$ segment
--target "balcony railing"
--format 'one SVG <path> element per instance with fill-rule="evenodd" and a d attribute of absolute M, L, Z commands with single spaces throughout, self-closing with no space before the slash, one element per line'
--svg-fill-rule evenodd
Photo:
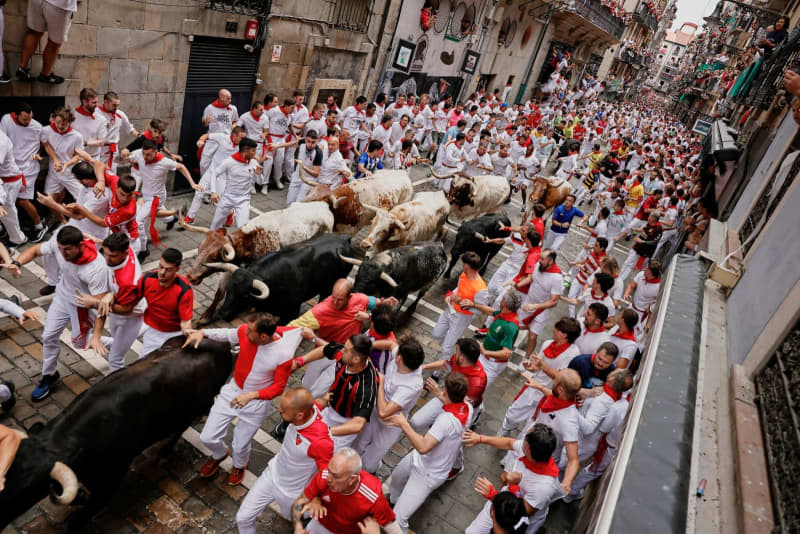
<path fill-rule="evenodd" d="M 562 4 L 564 9 L 570 11 L 575 12 L 589 22 L 619 40 L 622 36 L 625 29 L 625 24 L 623 20 L 613 15 L 611 11 L 597 0 L 577 0 L 568 4 L 566 3 Z"/>
<path fill-rule="evenodd" d="M 790 35 L 783 43 L 773 50 L 771 54 L 762 61 L 758 74 L 747 91 L 741 91 L 734 99 L 749 106 L 757 106 L 763 109 L 769 108 L 774 98 L 783 88 L 783 76 L 788 64 L 800 59 L 800 28 L 795 28 Z"/>
<path fill-rule="evenodd" d="M 214 10 L 239 15 L 258 17 L 265 16 L 269 14 L 271 7 L 271 0 L 206 0 L 206 8 Z"/>
<path fill-rule="evenodd" d="M 617 59 L 625 63 L 629 64 L 633 66 L 642 66 L 644 63 L 644 59 L 642 55 L 634 51 L 630 50 L 625 50 L 620 54 L 618 55 Z"/>
<path fill-rule="evenodd" d="M 634 13 L 642 22 L 646 26 L 655 32 L 658 28 L 658 21 L 656 17 L 649 11 L 645 2 L 644 1 L 640 1 Z"/>
<path fill-rule="evenodd" d="M 336 0 L 331 17 L 331 23 L 334 27 L 360 33 L 366 32 L 369 24 L 371 12 L 371 0 Z"/>

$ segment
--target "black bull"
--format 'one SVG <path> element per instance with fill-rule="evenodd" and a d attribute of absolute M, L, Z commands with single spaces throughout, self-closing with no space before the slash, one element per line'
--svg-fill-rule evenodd
<path fill-rule="evenodd" d="M 321 234 L 303 242 L 287 246 L 265 256 L 241 269 L 226 263 L 232 275 L 224 288 L 222 283 L 213 304 L 202 320 L 212 317 L 210 313 L 224 292 L 224 300 L 214 316 L 229 320 L 252 308 L 269 313 L 279 318 L 283 325 L 297 317 L 304 302 L 318 295 L 320 300 L 327 297 L 338 279 L 347 277 L 352 267 L 339 257 L 360 255 L 350 243 L 350 236 L 335 234 Z M 256 290 L 259 283 L 265 284 L 268 291 L 266 298 Z"/>
<path fill-rule="evenodd" d="M 22 440 L 16 456 L 6 476 L 5 488 L 0 494 L 0 530 L 47 495 L 49 490 L 62 486 L 65 495 L 72 483 L 58 484 L 50 477 L 54 466 L 59 462 L 69 468 L 82 486 L 88 490 L 88 497 L 80 499 L 82 507 L 70 517 L 72 531 L 97 512 L 118 489 L 134 458 L 158 441 L 171 438 L 162 451 L 168 452 L 183 432 L 194 421 L 208 412 L 216 395 L 231 373 L 233 365 L 229 344 L 205 340 L 197 348 L 180 349 L 185 339 L 181 336 L 168 341 L 161 349 L 128 367 L 109 375 L 76 398 L 64 411 L 45 425 L 34 426 L 29 437 Z M 60 481 L 74 482 L 70 476 Z"/>
<path fill-rule="evenodd" d="M 487 266 L 504 245 L 485 243 L 475 235 L 479 234 L 489 239 L 509 237 L 510 232 L 499 229 L 498 221 L 505 226 L 510 226 L 510 220 L 505 213 L 496 213 L 482 216 L 462 223 L 457 232 L 454 244 L 451 250 L 451 259 L 444 278 L 449 278 L 452 269 L 464 252 L 471 251 L 476 253 L 481 257 L 482 263 L 480 270 L 482 275 L 485 271 Z"/>

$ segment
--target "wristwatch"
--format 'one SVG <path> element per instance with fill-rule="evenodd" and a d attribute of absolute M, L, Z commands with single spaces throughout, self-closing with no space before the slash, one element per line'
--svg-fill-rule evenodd
<path fill-rule="evenodd" d="M 18 262 L 15 258 L 11 263 L 16 266 L 20 268 L 22 267 L 22 266 L 19 261 Z"/>

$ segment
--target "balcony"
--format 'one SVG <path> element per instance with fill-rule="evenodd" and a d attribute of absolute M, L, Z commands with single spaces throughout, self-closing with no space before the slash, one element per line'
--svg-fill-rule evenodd
<path fill-rule="evenodd" d="M 643 0 L 639 2 L 639 3 L 634 13 L 634 17 L 639 19 L 642 24 L 654 32 L 658 30 L 659 21 L 657 19 L 648 9 L 646 4 Z"/>
<path fill-rule="evenodd" d="M 568 26 L 571 21 L 573 28 L 583 26 L 587 22 L 618 42 L 621 38 L 625 29 L 625 25 L 624 20 L 613 15 L 611 11 L 597 0 L 575 0 L 572 2 L 563 1 L 557 5 L 557 10 L 566 20 L 572 14 L 576 15 L 579 20 L 565 21 Z"/>
<path fill-rule="evenodd" d="M 209 9 L 237 15 L 260 17 L 268 15 L 271 7 L 271 0 L 206 0 L 206 7 Z"/>
<path fill-rule="evenodd" d="M 642 55 L 632 50 L 625 50 L 615 58 L 620 61 L 628 64 L 636 68 L 639 68 L 644 65 L 644 59 Z"/>

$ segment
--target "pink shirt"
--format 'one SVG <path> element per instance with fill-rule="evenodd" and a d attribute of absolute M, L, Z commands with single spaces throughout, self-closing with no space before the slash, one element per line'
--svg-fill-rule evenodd
<path fill-rule="evenodd" d="M 465 117 L 463 112 L 457 114 L 454 108 L 450 113 L 449 116 L 449 126 L 456 126 L 459 120 L 461 120 Z"/>

